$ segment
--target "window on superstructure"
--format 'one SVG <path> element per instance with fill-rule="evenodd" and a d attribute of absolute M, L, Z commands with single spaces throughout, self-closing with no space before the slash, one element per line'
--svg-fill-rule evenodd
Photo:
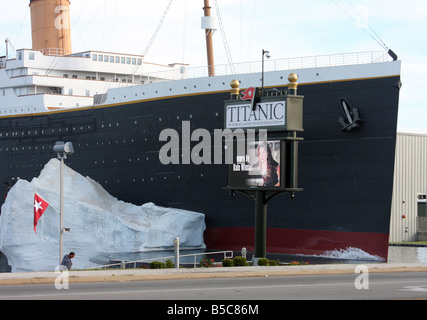
<path fill-rule="evenodd" d="M 109 61 L 109 57 L 110 56 L 106 55 L 104 57 L 104 62 L 108 62 Z"/>
<path fill-rule="evenodd" d="M 131 58 L 128 57 L 126 60 L 126 64 L 131 64 Z"/>
<path fill-rule="evenodd" d="M 77 79 L 78 78 L 77 75 L 73 75 L 72 77 L 73 79 Z"/>
<path fill-rule="evenodd" d="M 98 61 L 101 62 L 103 61 L 103 55 L 99 55 L 98 57 Z"/>
<path fill-rule="evenodd" d="M 120 57 L 116 56 L 115 59 L 115 63 L 120 63 Z"/>
<path fill-rule="evenodd" d="M 93 61 L 97 61 L 97 54 L 93 54 L 92 59 L 93 57 Z"/>
<path fill-rule="evenodd" d="M 132 64 L 135 65 L 136 65 L 136 58 L 132 58 Z"/>
<path fill-rule="evenodd" d="M 35 53 L 33 52 L 29 52 L 29 60 L 35 60 Z"/>
<path fill-rule="evenodd" d="M 138 59 L 138 63 L 136 64 L 141 65 L 142 63 L 142 59 Z"/>
<path fill-rule="evenodd" d="M 68 74 L 64 74 L 63 76 L 64 78 L 68 78 Z"/>
<path fill-rule="evenodd" d="M 114 56 L 110 56 L 110 63 L 114 63 Z"/>
<path fill-rule="evenodd" d="M 73 95 L 73 89 L 69 89 L 68 92 L 69 95 Z"/>
<path fill-rule="evenodd" d="M 121 64 L 125 64 L 125 58 L 123 57 L 121 57 Z"/>
<path fill-rule="evenodd" d="M 89 98 L 90 94 L 90 90 L 86 90 L 86 96 L 88 96 Z"/>

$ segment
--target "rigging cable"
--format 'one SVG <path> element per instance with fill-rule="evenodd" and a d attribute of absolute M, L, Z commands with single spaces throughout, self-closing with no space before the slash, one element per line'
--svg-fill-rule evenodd
<path fill-rule="evenodd" d="M 357 14 L 359 19 L 357 20 L 351 15 L 341 6 L 334 0 L 330 0 L 343 12 L 353 21 L 358 25 L 373 39 L 382 47 L 383 47 L 392 58 L 395 62 L 398 58 L 398 56 L 390 49 L 368 23 L 366 27 L 362 25 L 360 21 L 358 20 L 363 20 L 365 17 L 362 16 L 357 10 L 351 2 L 350 0 L 346 0 L 349 4 Z M 368 31 L 369 28 L 371 32 Z"/>
<path fill-rule="evenodd" d="M 78 40 L 83 33 L 83 32 L 89 25 L 92 21 L 98 14 L 101 9 L 106 5 L 109 0 L 106 0 L 102 2 L 101 6 L 100 6 L 95 14 L 81 31 L 76 38 Z M 48 76 L 50 73 L 56 66 L 59 62 L 64 56 L 56 56 L 53 60 L 51 64 L 47 70 L 45 74 L 45 76 Z M 84 8 L 85 8 L 89 1 L 87 1 Z"/>
<path fill-rule="evenodd" d="M 351 19 L 354 23 L 358 25 L 373 39 L 381 46 L 385 49 L 387 50 L 389 49 L 374 36 L 370 33 L 368 31 L 364 26 L 361 26 L 361 23 L 358 21 L 349 13 L 341 6 L 334 0 L 331 0 L 337 7 Z M 359 13 L 359 17 L 361 17 Z"/>
<path fill-rule="evenodd" d="M 183 30 L 183 43 L 182 58 L 181 63 L 184 64 L 185 64 L 186 49 L 187 43 L 187 38 L 188 22 L 189 4 L 189 0 L 185 0 L 184 11 L 184 23 Z"/>
<path fill-rule="evenodd" d="M 218 20 L 221 32 L 224 45 L 227 57 L 232 74 L 236 74 L 236 73 L 233 61 L 232 60 L 230 49 L 228 45 L 227 39 L 226 37 L 225 30 L 223 25 L 221 16 L 217 0 L 215 0 L 216 12 L 217 12 Z"/>
<path fill-rule="evenodd" d="M 141 65 L 142 65 L 146 55 L 151 47 L 163 23 L 170 8 L 172 4 L 173 0 L 170 0 L 168 5 L 166 9 L 163 14 L 163 15 L 152 36 L 144 51 L 142 55 L 142 61 Z M 131 74 L 135 74 L 137 71 L 139 67 L 139 65 L 137 64 Z"/>

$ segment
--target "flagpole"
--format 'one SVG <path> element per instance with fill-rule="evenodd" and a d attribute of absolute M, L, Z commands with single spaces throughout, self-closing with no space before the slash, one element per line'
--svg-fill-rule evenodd
<path fill-rule="evenodd" d="M 65 155 L 61 157 L 60 170 L 60 246 L 59 251 L 59 264 L 60 266 L 62 262 L 63 250 L 63 231 L 64 233 L 63 226 L 63 188 L 64 190 L 63 185 L 64 184 L 63 179 L 63 168 Z"/>
<path fill-rule="evenodd" d="M 74 153 L 73 144 L 70 142 L 57 141 L 54 147 L 53 146 L 53 151 L 57 153 L 57 157 L 60 161 L 60 219 L 60 234 L 59 257 L 59 266 L 62 262 L 63 252 L 63 241 L 64 229 L 63 225 L 64 203 L 63 198 L 64 186 L 63 171 L 64 161 L 67 157 L 67 153 L 69 155 Z"/>

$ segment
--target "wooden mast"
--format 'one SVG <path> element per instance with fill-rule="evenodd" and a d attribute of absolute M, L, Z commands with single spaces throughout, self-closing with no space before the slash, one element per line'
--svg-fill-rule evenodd
<path fill-rule="evenodd" d="M 211 8 L 208 0 L 204 0 L 204 18 L 202 18 L 202 27 L 205 31 L 207 50 L 207 56 L 209 76 L 215 76 L 214 58 L 213 47 L 213 33 L 216 29 L 216 21 L 211 15 Z"/>

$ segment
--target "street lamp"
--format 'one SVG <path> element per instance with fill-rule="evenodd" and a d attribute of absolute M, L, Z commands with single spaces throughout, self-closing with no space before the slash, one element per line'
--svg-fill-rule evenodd
<path fill-rule="evenodd" d="M 261 95 L 263 95 L 264 85 L 264 57 L 265 57 L 270 60 L 271 56 L 270 52 L 263 49 L 262 52 L 262 84 Z"/>
<path fill-rule="evenodd" d="M 62 261 L 63 251 L 63 235 L 64 231 L 63 222 L 63 183 L 63 173 L 64 159 L 66 159 L 68 155 L 74 154 L 73 144 L 70 142 L 57 141 L 53 149 L 54 152 L 57 153 L 57 158 L 61 161 L 60 166 L 60 235 L 59 258 L 59 265 Z"/>

